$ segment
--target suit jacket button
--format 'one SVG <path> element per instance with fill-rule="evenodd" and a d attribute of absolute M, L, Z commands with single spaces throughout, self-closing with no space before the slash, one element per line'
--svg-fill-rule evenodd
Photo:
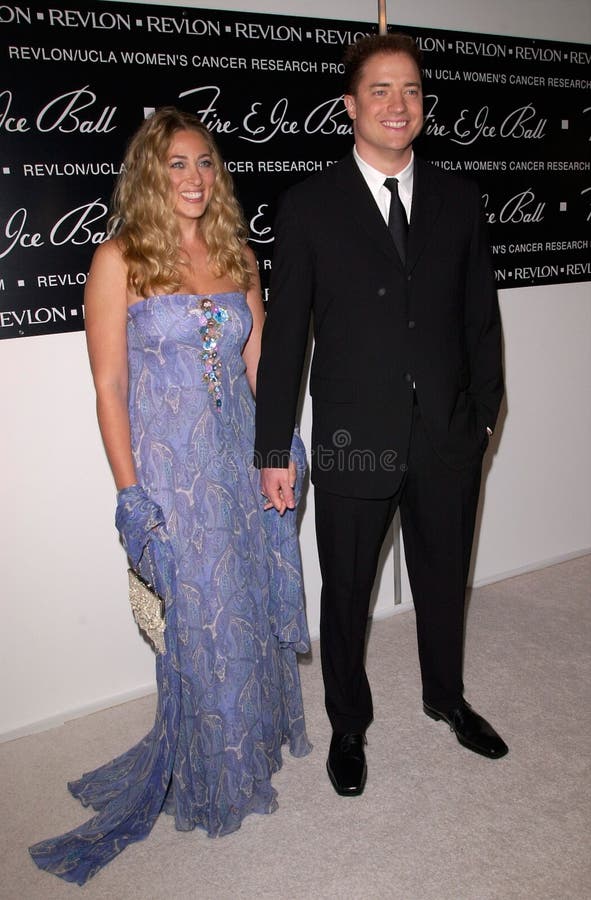
<path fill-rule="evenodd" d="M 405 373 L 404 375 L 404 379 L 408 382 L 412 382 L 413 378 L 411 374 L 409 373 Z"/>
<path fill-rule="evenodd" d="M 413 329 L 414 328 L 416 323 L 415 322 L 414 320 L 409 320 L 408 323 L 408 327 L 409 329 Z"/>

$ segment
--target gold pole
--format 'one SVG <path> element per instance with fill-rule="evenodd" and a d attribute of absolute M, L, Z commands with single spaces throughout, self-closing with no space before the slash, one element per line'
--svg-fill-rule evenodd
<path fill-rule="evenodd" d="M 386 4 L 386 0 L 378 0 L 378 16 L 379 34 L 382 35 L 387 34 L 387 23 Z"/>

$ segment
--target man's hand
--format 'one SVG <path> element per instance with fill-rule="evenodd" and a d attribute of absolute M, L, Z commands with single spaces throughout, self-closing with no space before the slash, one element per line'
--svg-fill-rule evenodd
<path fill-rule="evenodd" d="M 295 508 L 295 501 L 294 490 L 296 479 L 296 469 L 294 461 L 290 461 L 289 468 L 262 468 L 261 473 L 261 492 L 266 501 L 264 510 L 275 508 L 282 516 L 286 510 Z"/>

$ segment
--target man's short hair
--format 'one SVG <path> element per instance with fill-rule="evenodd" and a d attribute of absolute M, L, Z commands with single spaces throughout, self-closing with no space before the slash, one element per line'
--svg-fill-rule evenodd
<path fill-rule="evenodd" d="M 383 35 L 373 35 L 367 36 L 348 46 L 343 58 L 345 68 L 344 79 L 344 93 L 352 95 L 356 93 L 361 76 L 363 67 L 369 58 L 376 54 L 383 53 L 398 53 L 403 52 L 409 55 L 415 62 L 420 72 L 422 64 L 422 55 L 413 37 L 400 33 L 391 33 Z"/>

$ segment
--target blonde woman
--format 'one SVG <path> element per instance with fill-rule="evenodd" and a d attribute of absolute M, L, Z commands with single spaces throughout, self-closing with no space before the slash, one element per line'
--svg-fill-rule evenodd
<path fill-rule="evenodd" d="M 133 568 L 154 583 L 165 604 L 165 651 L 157 655 L 158 707 L 153 731 L 121 757 L 69 784 L 70 791 L 99 815 L 70 833 L 35 845 L 30 851 L 38 866 L 81 885 L 130 842 L 146 837 L 161 810 L 173 814 L 177 830 L 204 829 L 210 837 L 233 832 L 250 812 L 271 813 L 278 805 L 270 777 L 281 765 L 281 745 L 286 742 L 296 757 L 309 753 L 295 653 L 308 648 L 294 512 L 281 517 L 262 498 L 258 473 L 252 466 L 254 435 L 254 392 L 264 314 L 255 258 L 247 243 L 246 227 L 228 175 L 210 133 L 195 117 L 167 106 L 145 121 L 131 140 L 114 197 L 113 236 L 95 251 L 85 295 L 88 348 L 97 396 L 98 420 L 117 490 L 116 523 Z M 291 478 L 299 487 L 305 464 L 301 442 L 294 438 Z"/>

